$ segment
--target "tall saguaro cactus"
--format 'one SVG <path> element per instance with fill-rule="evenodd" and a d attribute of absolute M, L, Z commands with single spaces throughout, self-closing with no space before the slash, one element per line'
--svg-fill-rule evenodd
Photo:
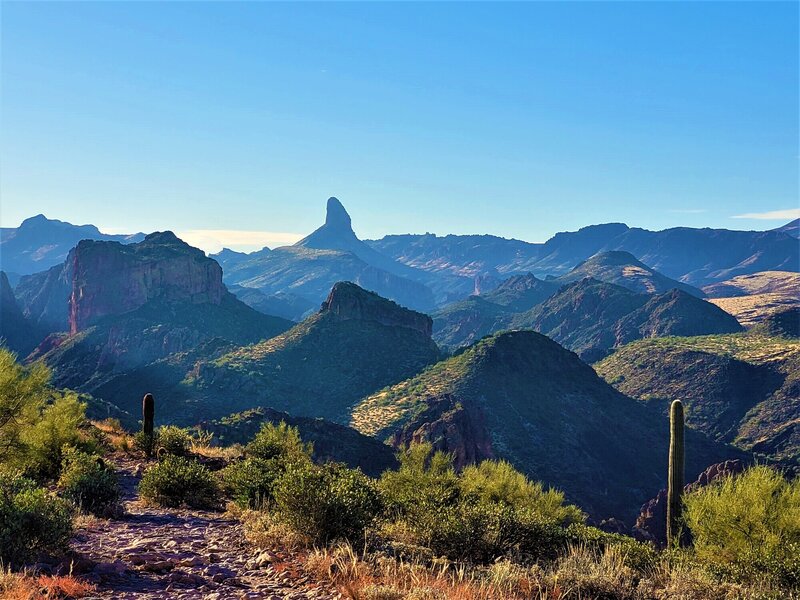
<path fill-rule="evenodd" d="M 684 487 L 685 469 L 684 442 L 684 408 L 681 400 L 676 400 L 671 404 L 670 413 L 670 435 L 667 500 L 667 541 L 669 546 L 680 542 L 681 515 L 682 509 L 682 495 Z"/>
<path fill-rule="evenodd" d="M 142 402 L 143 424 L 143 432 L 149 451 L 147 452 L 148 456 L 151 452 L 151 447 L 154 434 L 154 398 L 151 393 L 147 393 L 144 397 Z"/>

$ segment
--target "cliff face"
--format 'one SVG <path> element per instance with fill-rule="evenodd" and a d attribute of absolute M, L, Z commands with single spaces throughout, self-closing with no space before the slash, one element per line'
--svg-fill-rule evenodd
<path fill-rule="evenodd" d="M 367 291 L 350 282 L 339 282 L 334 285 L 327 299 L 322 306 L 322 311 L 332 316 L 338 321 L 356 320 L 365 321 L 373 321 L 383 325 L 411 329 L 430 337 L 432 332 L 432 319 L 425 314 L 403 308 L 391 301 L 381 297 L 375 293 Z"/>
<path fill-rule="evenodd" d="M 216 262 L 205 257 L 203 252 L 181 241 L 171 232 L 149 234 L 141 243 L 126 246 L 115 242 L 81 241 L 70 253 L 65 266 L 71 273 L 72 289 L 69 301 L 69 329 L 73 334 L 85 329 L 102 317 L 129 312 L 155 299 L 171 302 L 182 302 L 219 305 L 227 292 L 222 282 L 222 269 Z"/>

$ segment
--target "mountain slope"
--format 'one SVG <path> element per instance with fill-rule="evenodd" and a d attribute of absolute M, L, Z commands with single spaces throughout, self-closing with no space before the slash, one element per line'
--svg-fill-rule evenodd
<path fill-rule="evenodd" d="M 74 225 L 63 221 L 48 219 L 42 214 L 27 219 L 17 228 L 0 228 L 0 269 L 19 275 L 27 275 L 48 269 L 63 262 L 71 249 L 81 240 L 88 239 L 131 243 L 140 241 L 145 237 L 141 233 L 129 235 L 113 235 L 103 234 L 93 225 Z"/>
<path fill-rule="evenodd" d="M 703 290 L 712 298 L 708 300 L 736 317 L 741 324 L 750 327 L 772 315 L 788 308 L 800 306 L 800 274 L 786 271 L 767 271 L 748 275 L 741 275 L 725 281 L 707 286 Z"/>
<path fill-rule="evenodd" d="M 800 340 L 762 335 L 754 332 L 743 334 L 641 340 L 624 346 L 594 366 L 598 373 L 622 392 L 640 400 L 656 413 L 666 414 L 670 401 L 680 398 L 687 406 L 687 423 L 719 440 L 732 443 L 774 459 L 796 464 L 800 461 Z"/>
<path fill-rule="evenodd" d="M 17 303 L 5 272 L 0 271 L 0 343 L 20 356 L 25 357 L 34 349 L 39 340 L 35 329 L 29 320 L 25 318 Z"/>
<path fill-rule="evenodd" d="M 652 296 L 634 293 L 623 287 L 588 278 L 565 286 L 556 294 L 527 312 L 518 314 L 511 319 L 510 327 L 533 329 L 544 334 L 576 352 L 589 362 L 603 357 L 610 349 L 634 339 L 668 335 L 698 335 L 708 333 L 730 333 L 740 331 L 742 327 L 730 315 L 709 303 L 678 290 Z"/>
<path fill-rule="evenodd" d="M 569 272 L 556 280 L 562 283 L 568 283 L 590 277 L 603 282 L 616 284 L 638 293 L 654 294 L 663 293 L 673 289 L 679 289 L 693 296 L 703 297 L 704 293 L 698 289 L 665 276 L 644 264 L 627 251 L 606 251 L 594 255 L 580 263 Z"/>
<path fill-rule="evenodd" d="M 632 520 L 641 504 L 661 488 L 666 476 L 668 421 L 608 386 L 578 357 L 544 336 L 527 330 L 500 334 L 487 338 L 412 378 L 367 397 L 355 409 L 351 424 L 360 431 L 402 445 L 411 441 L 430 440 L 437 448 L 454 453 L 461 464 L 490 457 L 504 458 L 532 477 L 564 490 L 568 496 L 597 517 L 616 516 Z M 729 452 L 692 431 L 688 432 L 687 475 L 691 477 Z"/>
<path fill-rule="evenodd" d="M 439 358 L 439 352 L 431 337 L 431 320 L 426 315 L 405 309 L 390 301 L 348 282 L 340 282 L 334 286 L 321 310 L 285 333 L 269 340 L 234 350 L 212 361 L 200 361 L 187 379 L 188 393 L 209 403 L 226 402 L 227 412 L 259 406 L 266 406 L 300 416 L 321 417 L 344 423 L 348 422 L 350 408 L 358 399 L 380 388 L 413 375 Z"/>

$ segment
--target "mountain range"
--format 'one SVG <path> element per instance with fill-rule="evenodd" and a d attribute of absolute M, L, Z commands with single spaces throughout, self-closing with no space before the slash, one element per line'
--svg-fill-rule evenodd
<path fill-rule="evenodd" d="M 18 267 L 15 278 L 0 272 L 0 337 L 28 363 L 40 360 L 51 368 L 55 386 L 76 389 L 88 403 L 91 416 L 113 415 L 135 428 L 144 391 L 157 396 L 157 422 L 205 426 L 230 442 L 246 439 L 263 421 L 289 420 L 328 457 L 378 473 L 393 461 L 392 450 L 423 440 L 454 454 L 458 467 L 489 457 L 506 459 L 529 475 L 561 489 L 595 517 L 618 516 L 630 521 L 664 484 L 668 425 L 664 408 L 676 397 L 686 400 L 688 423 L 687 476 L 692 478 L 714 461 L 755 455 L 786 467 L 796 464 L 800 446 L 797 430 L 797 310 L 765 315 L 745 332 L 735 318 L 708 300 L 794 293 L 798 241 L 791 227 L 769 233 L 687 229 L 647 232 L 616 224 L 586 228 L 539 245 L 489 236 L 391 236 L 375 242 L 359 240 L 340 201 L 330 198 L 324 225 L 293 246 L 242 253 L 226 250 L 210 257 L 167 232 L 99 240 L 101 232 L 54 221 L 58 240 L 87 235 L 66 249 L 47 251 L 30 229 L 46 230 L 52 222 L 39 216 L 3 233 L 2 264 Z"/>
<path fill-rule="evenodd" d="M 735 318 L 700 298 L 704 293 L 696 288 L 670 279 L 651 269 L 625 251 L 602 252 L 589 258 L 561 277 L 542 280 L 532 274 L 513 276 L 499 285 L 495 290 L 451 304 L 433 313 L 435 340 L 446 347 L 457 347 L 472 343 L 484 336 L 501 330 L 526 328 L 542 332 L 589 360 L 601 357 L 611 349 L 634 339 L 665 335 L 694 335 L 735 332 L 742 329 Z"/>
<path fill-rule="evenodd" d="M 593 256 L 621 251 L 620 260 L 625 263 L 624 281 L 640 292 L 662 292 L 666 284 L 702 296 L 697 288 L 742 275 L 768 271 L 800 272 L 800 246 L 797 242 L 797 221 L 770 231 L 676 228 L 656 232 L 615 223 L 587 226 L 576 232 L 560 232 L 543 244 L 485 235 L 390 235 L 378 240 L 360 240 L 353 230 L 351 218 L 338 199 L 328 198 L 325 224 L 294 245 L 245 253 L 225 249 L 212 257 L 222 266 L 226 285 L 259 290 L 259 295 L 248 294 L 251 303 L 260 310 L 280 310 L 282 316 L 299 321 L 324 300 L 333 284 L 346 279 L 415 310 L 431 311 L 476 293 L 485 293 L 510 276 L 531 273 L 539 278 L 591 276 L 614 284 L 590 262 Z M 71 248 L 83 239 L 129 243 L 143 240 L 143 234 L 115 236 L 103 234 L 93 225 L 76 226 L 39 215 L 24 221 L 18 228 L 3 228 L 0 232 L 0 269 L 7 272 L 11 286 L 16 288 L 20 278 L 61 264 Z"/>

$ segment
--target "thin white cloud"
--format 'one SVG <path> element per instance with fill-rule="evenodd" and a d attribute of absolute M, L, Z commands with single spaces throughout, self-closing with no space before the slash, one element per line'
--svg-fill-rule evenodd
<path fill-rule="evenodd" d="M 800 218 L 800 208 L 793 208 L 791 209 L 787 209 L 771 211 L 759 213 L 749 213 L 733 216 L 730 218 L 741 219 L 772 220 L 779 221 L 789 221 L 795 219 Z"/>
<path fill-rule="evenodd" d="M 295 243 L 304 236 L 300 234 L 285 232 L 256 231 L 248 230 L 228 230 L 194 229 L 175 232 L 178 237 L 191 245 L 199 248 L 209 253 L 217 253 L 223 248 L 247 252 L 260 249 L 267 245 L 271 248 Z"/>

